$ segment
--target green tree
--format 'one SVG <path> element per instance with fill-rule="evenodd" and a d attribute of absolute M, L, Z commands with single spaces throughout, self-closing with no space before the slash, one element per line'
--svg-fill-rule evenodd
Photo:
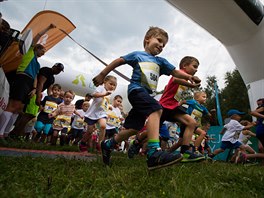
<path fill-rule="evenodd" d="M 227 72 L 225 75 L 225 86 L 222 90 L 218 90 L 219 95 L 219 99 L 221 112 L 223 119 L 227 118 L 227 111 L 230 109 L 237 109 L 244 112 L 248 112 L 250 108 L 247 89 L 245 84 L 238 70 L 235 70 L 231 72 Z M 215 95 L 214 84 L 216 80 L 216 76 L 208 76 L 206 82 L 206 86 L 203 90 L 206 92 L 207 96 L 207 101 L 205 105 L 206 106 L 208 110 L 216 109 L 216 100 Z M 217 124 L 216 119 L 211 119 L 211 123 L 212 125 L 216 125 Z M 243 119 L 252 120 L 251 116 L 247 115 L 243 117 Z"/>
<path fill-rule="evenodd" d="M 238 70 L 237 69 L 232 72 L 227 72 L 225 76 L 225 84 L 226 86 L 221 90 L 220 99 L 220 103 L 223 117 L 225 118 L 226 114 L 229 109 L 237 109 L 239 110 L 247 113 L 250 109 L 250 107 L 247 89 L 245 84 Z M 250 116 L 246 116 L 245 119 L 249 119 L 250 121 L 251 117 Z"/>

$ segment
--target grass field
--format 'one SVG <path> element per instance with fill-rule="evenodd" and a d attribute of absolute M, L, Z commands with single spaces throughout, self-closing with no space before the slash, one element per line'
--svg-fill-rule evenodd
<path fill-rule="evenodd" d="M 170 167 L 148 172 L 146 165 L 145 157 L 137 156 L 133 159 L 128 159 L 126 154 L 120 153 L 113 153 L 112 166 L 108 167 L 104 166 L 101 159 L 101 156 L 97 156 L 94 161 L 89 162 L 80 160 L 70 160 L 62 158 L 53 159 L 45 158 L 19 157 L 0 157 L 0 196 L 3 197 L 122 197 L 179 197 L 224 197 L 222 198 L 230 197 L 234 198 L 247 197 L 264 197 L 264 166 L 248 166 L 219 162 L 210 163 L 205 161 L 198 163 L 179 163 Z M 69 150 L 73 151 L 73 147 Z"/>

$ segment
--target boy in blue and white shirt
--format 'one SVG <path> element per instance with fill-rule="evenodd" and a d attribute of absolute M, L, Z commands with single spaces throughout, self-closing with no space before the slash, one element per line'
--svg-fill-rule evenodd
<path fill-rule="evenodd" d="M 209 157 L 213 158 L 214 157 L 220 153 L 224 152 L 227 149 L 235 149 L 239 148 L 243 153 L 245 150 L 245 146 L 240 142 L 239 141 L 239 136 L 242 130 L 246 130 L 249 129 L 255 125 L 253 123 L 246 125 L 248 126 L 244 126 L 239 122 L 241 119 L 241 115 L 243 115 L 246 113 L 242 112 L 241 112 L 235 109 L 230 109 L 227 114 L 230 119 L 230 122 L 226 124 L 220 133 L 220 134 L 224 134 L 221 141 L 221 145 L 220 148 L 216 149 Z"/>

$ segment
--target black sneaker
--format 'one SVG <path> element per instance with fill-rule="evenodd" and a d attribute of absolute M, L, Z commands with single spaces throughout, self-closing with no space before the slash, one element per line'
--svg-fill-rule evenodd
<path fill-rule="evenodd" d="M 135 154 L 136 156 L 139 152 L 141 147 L 137 140 L 134 140 L 130 145 L 129 149 L 128 150 L 128 158 L 132 159 L 134 156 Z"/>
<path fill-rule="evenodd" d="M 183 158 L 182 162 L 194 162 L 198 161 L 205 160 L 205 157 L 202 155 L 198 155 L 188 150 L 183 154 Z"/>
<path fill-rule="evenodd" d="M 181 154 L 180 153 L 176 154 L 171 153 L 164 151 L 160 150 L 162 149 L 157 149 L 151 156 L 147 158 L 147 162 L 148 168 L 149 170 L 153 170 L 167 166 L 171 165 L 182 160 L 183 158 Z"/>
<path fill-rule="evenodd" d="M 106 144 L 107 141 L 110 141 L 108 140 L 104 140 L 106 141 L 102 141 L 101 144 L 101 148 L 102 156 L 104 164 L 109 165 L 110 165 L 111 151 L 112 150 L 108 148 Z"/>

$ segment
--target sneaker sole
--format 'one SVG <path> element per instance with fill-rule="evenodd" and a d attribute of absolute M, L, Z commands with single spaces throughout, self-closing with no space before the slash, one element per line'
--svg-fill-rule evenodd
<path fill-rule="evenodd" d="M 205 157 L 199 157 L 201 158 L 189 159 L 184 159 L 180 162 L 186 163 L 191 162 L 199 162 L 205 160 Z"/>
<path fill-rule="evenodd" d="M 149 172 L 150 171 L 159 169 L 165 167 L 172 165 L 178 162 L 182 161 L 183 157 L 181 157 L 177 159 L 168 163 L 156 166 L 150 167 L 148 167 Z"/>

